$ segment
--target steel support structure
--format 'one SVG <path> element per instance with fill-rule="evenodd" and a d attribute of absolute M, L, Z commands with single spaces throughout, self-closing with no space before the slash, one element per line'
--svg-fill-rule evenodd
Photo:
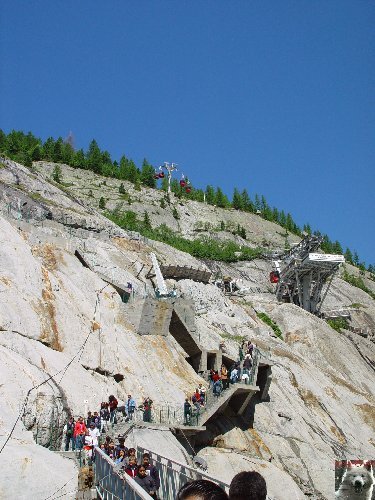
<path fill-rule="evenodd" d="M 296 246 L 287 253 L 282 256 L 281 260 L 275 263 L 276 269 L 279 265 L 279 274 L 280 276 L 276 291 L 276 295 L 279 301 L 284 301 L 291 302 L 314 314 L 319 314 L 323 302 L 326 296 L 333 277 L 339 267 L 345 260 L 342 255 L 333 255 L 316 253 L 323 240 L 320 236 L 313 235 L 306 237 Z M 323 295 L 322 293 L 323 287 L 328 281 L 328 285 Z"/>

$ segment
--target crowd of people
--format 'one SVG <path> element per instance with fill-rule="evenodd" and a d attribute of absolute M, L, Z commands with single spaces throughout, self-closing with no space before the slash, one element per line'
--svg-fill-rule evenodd
<path fill-rule="evenodd" d="M 98 446 L 100 436 L 108 431 L 110 426 L 116 424 L 120 414 L 126 422 L 134 420 L 134 414 L 137 409 L 143 411 L 143 420 L 147 422 L 151 422 L 151 412 L 153 401 L 148 397 L 144 398 L 142 404 L 137 407 L 136 400 L 129 394 L 125 403 L 120 405 L 117 399 L 114 395 L 110 395 L 107 402 L 101 402 L 99 411 L 88 411 L 86 418 L 79 416 L 76 420 L 71 415 L 64 428 L 65 438 L 65 451 L 73 450 L 89 449 Z"/>
<path fill-rule="evenodd" d="M 158 497 L 157 493 L 160 486 L 160 479 L 158 469 L 151 464 L 149 453 L 144 453 L 140 461 L 138 463 L 135 448 L 127 448 L 125 445 L 125 437 L 120 435 L 117 438 L 117 445 L 110 436 L 106 436 L 104 442 L 100 445 L 100 449 L 114 461 L 120 473 L 126 474 L 133 478 L 152 498 L 157 499 Z"/>
<path fill-rule="evenodd" d="M 190 398 L 186 398 L 184 404 L 184 425 L 191 425 L 199 415 L 206 404 L 207 400 L 207 389 L 212 391 L 213 395 L 219 397 L 223 391 L 227 390 L 231 385 L 240 382 L 247 384 L 251 381 L 250 376 L 253 363 L 253 356 L 254 346 L 251 341 L 243 341 L 239 348 L 239 359 L 231 365 L 229 369 L 222 363 L 220 371 L 211 369 L 209 373 L 209 385 L 208 389 L 204 385 L 200 383 Z"/>

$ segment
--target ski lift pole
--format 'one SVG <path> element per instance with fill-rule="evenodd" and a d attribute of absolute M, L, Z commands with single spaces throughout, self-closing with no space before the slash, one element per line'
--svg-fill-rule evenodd
<path fill-rule="evenodd" d="M 175 163 L 164 162 L 164 165 L 159 167 L 159 170 L 162 172 L 163 167 L 166 171 L 167 169 L 168 188 L 168 194 L 171 194 L 171 184 L 172 172 L 177 170 L 177 164 Z"/>

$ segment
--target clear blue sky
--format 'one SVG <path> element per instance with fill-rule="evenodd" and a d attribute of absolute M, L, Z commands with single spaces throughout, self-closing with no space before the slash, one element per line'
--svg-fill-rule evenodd
<path fill-rule="evenodd" d="M 157 166 L 164 161 L 176 161 L 197 187 L 219 185 L 231 196 L 234 186 L 265 195 L 270 204 L 291 212 L 298 224 L 306 222 L 359 253 L 367 263 L 374 263 L 375 119 L 375 2 L 368 0 L 285 0 L 281 1 L 225 0 L 199 0 L 98 1 L 4 0 L 0 6 L 0 127 L 9 132 L 12 128 L 32 132 L 43 139 L 74 134 L 76 146 L 86 148 L 92 137 L 117 160 L 123 152 L 139 164 L 144 157 Z"/>

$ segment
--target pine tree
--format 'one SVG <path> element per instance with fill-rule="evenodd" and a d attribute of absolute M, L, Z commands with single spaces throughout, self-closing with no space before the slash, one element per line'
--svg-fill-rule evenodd
<path fill-rule="evenodd" d="M 353 264 L 356 266 L 360 265 L 359 264 L 359 257 L 357 252 L 355 251 L 354 250 L 353 257 Z"/>
<path fill-rule="evenodd" d="M 206 199 L 206 203 L 211 204 L 209 205 L 214 205 L 216 200 L 215 194 L 215 190 L 214 189 L 211 185 L 207 185 L 205 192 Z"/>
<path fill-rule="evenodd" d="M 223 192 L 220 187 L 217 187 L 215 197 L 215 204 L 219 207 L 224 208 L 228 206 L 229 205 L 229 201 L 227 197 Z"/>
<path fill-rule="evenodd" d="M 278 209 L 275 207 L 274 206 L 272 213 L 272 218 L 274 222 L 279 223 L 280 217 L 280 215 Z"/>
<path fill-rule="evenodd" d="M 142 184 L 149 187 L 154 188 L 156 187 L 156 180 L 154 177 L 154 168 L 150 165 L 146 159 L 144 159 L 143 162 L 140 176 Z"/>
<path fill-rule="evenodd" d="M 60 183 L 61 183 L 62 179 L 62 173 L 60 165 L 55 165 L 55 166 L 52 173 L 52 178 L 55 182 Z"/>
<path fill-rule="evenodd" d="M 59 137 L 55 143 L 54 146 L 53 151 L 53 155 L 52 160 L 55 162 L 62 162 L 63 158 L 63 141 L 61 137 Z"/>
<path fill-rule="evenodd" d="M 337 240 L 333 243 L 332 250 L 334 254 L 338 254 L 342 255 L 343 254 L 343 250 L 341 244 Z"/>
<path fill-rule="evenodd" d="M 346 262 L 350 263 L 348 264 L 353 264 L 353 255 L 351 251 L 350 251 L 348 247 L 345 251 L 344 255 Z"/>
<path fill-rule="evenodd" d="M 282 227 L 285 227 L 286 225 L 286 216 L 284 211 L 283 209 L 280 213 L 279 222 Z"/>
<path fill-rule="evenodd" d="M 145 229 L 152 229 L 151 223 L 149 215 L 147 211 L 144 212 L 143 225 Z"/>
<path fill-rule="evenodd" d="M 51 137 L 49 137 L 45 142 L 43 145 L 44 157 L 45 160 L 53 161 L 54 153 L 55 140 Z"/>
<path fill-rule="evenodd" d="M 126 194 L 126 189 L 125 191 L 124 185 L 122 182 L 119 187 L 119 193 L 122 194 Z"/>
<path fill-rule="evenodd" d="M 243 210 L 244 208 L 243 201 L 242 197 L 237 188 L 234 188 L 233 196 L 232 201 L 232 207 L 237 210 Z"/>
<path fill-rule="evenodd" d="M 3 130 L 1 128 L 0 131 L 0 153 L 6 153 L 7 149 L 7 137 Z"/>
<path fill-rule="evenodd" d="M 80 150 L 76 151 L 73 158 L 72 162 L 72 166 L 76 168 L 86 169 L 86 162 L 84 152 L 81 148 Z"/>
<path fill-rule="evenodd" d="M 254 206 L 250 198 L 246 189 L 243 189 L 243 190 L 241 193 L 242 206 L 244 211 L 253 212 L 254 212 Z"/>
<path fill-rule="evenodd" d="M 86 155 L 86 164 L 88 169 L 91 170 L 96 173 L 100 174 L 102 171 L 102 154 L 98 145 L 97 142 L 93 139 L 90 143 L 88 151 Z"/>
<path fill-rule="evenodd" d="M 258 193 L 257 195 L 256 193 L 254 202 L 255 210 L 257 211 L 261 211 L 261 203 Z"/>
<path fill-rule="evenodd" d="M 106 202 L 104 198 L 102 196 L 99 201 L 99 208 L 101 209 L 105 209 Z"/>
<path fill-rule="evenodd" d="M 160 207 L 163 209 L 167 208 L 166 207 L 166 203 L 164 197 L 163 197 L 160 202 Z"/>

